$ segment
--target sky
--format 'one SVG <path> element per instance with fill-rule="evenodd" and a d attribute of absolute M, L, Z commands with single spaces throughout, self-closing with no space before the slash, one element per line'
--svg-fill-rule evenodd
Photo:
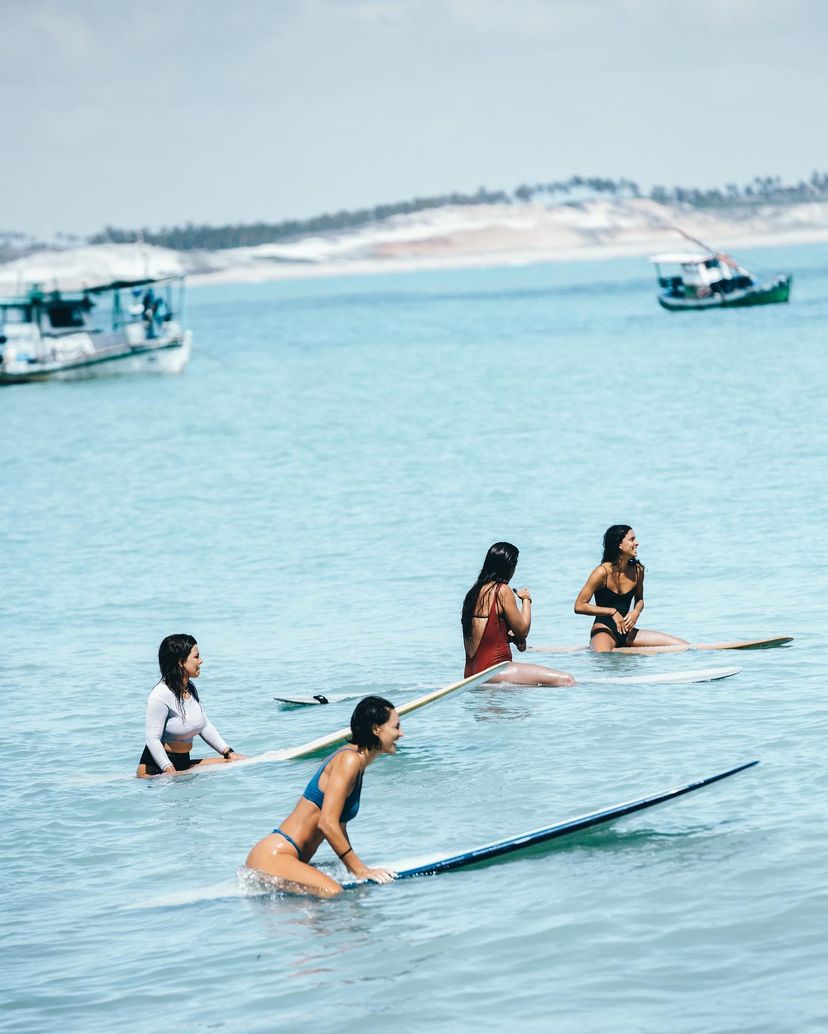
<path fill-rule="evenodd" d="M 646 189 L 656 184 L 711 187 L 773 174 L 794 182 L 828 166 L 826 137 L 828 5 L 816 0 L 764 4 L 751 0 L 140 0 L 0 0 L 0 140 L 0 231 L 91 234 L 108 225 L 130 228 L 202 223 L 271 222 L 431 195 L 565 179 L 574 174 L 634 178 Z"/>

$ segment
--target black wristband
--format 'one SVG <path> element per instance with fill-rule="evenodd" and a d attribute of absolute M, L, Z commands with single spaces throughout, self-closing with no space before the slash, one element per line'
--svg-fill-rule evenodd
<path fill-rule="evenodd" d="M 230 754 L 234 753 L 234 752 L 233 748 L 228 746 L 224 752 L 222 752 L 222 755 L 226 761 Z"/>
<path fill-rule="evenodd" d="M 337 853 L 337 857 L 341 860 L 354 850 L 353 849 L 353 848 L 349 846 L 349 848 L 342 854 Z"/>

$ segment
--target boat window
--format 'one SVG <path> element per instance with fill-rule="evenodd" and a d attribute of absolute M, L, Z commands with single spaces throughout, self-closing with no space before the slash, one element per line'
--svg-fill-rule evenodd
<path fill-rule="evenodd" d="M 50 320 L 52 327 L 60 329 L 71 328 L 82 328 L 85 324 L 82 310 L 80 305 L 76 303 L 57 303 L 49 306 L 48 311 Z"/>
<path fill-rule="evenodd" d="M 0 309 L 0 323 L 14 324 L 17 323 L 27 323 L 31 322 L 31 308 L 28 306 L 5 306 Z"/>

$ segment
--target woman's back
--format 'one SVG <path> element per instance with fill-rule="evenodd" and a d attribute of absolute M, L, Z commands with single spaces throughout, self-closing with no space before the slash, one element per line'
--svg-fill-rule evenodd
<path fill-rule="evenodd" d="M 503 583 L 487 583 L 480 589 L 472 620 L 471 636 L 464 640 L 466 652 L 465 678 L 502 661 L 511 661 L 512 657 L 508 636 L 508 624 L 500 606 L 499 595 Z"/>

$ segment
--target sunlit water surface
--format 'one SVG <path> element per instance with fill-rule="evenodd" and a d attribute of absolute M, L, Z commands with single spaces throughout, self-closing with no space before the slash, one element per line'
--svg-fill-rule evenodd
<path fill-rule="evenodd" d="M 189 314 L 196 345 L 187 375 L 6 388 L 0 397 L 3 544 L 3 1021 L 16 1031 L 117 1031 L 426 1030 L 814 1032 L 826 1029 L 828 830 L 824 656 L 825 404 L 828 248 L 811 246 L 743 256 L 796 274 L 792 304 L 724 313 L 668 314 L 658 309 L 646 263 L 630 260 L 192 289 Z M 582 686 L 564 691 L 504 688 L 459 694 L 409 717 L 400 753 L 370 768 L 352 840 L 368 863 L 392 863 L 461 850 L 760 758 L 760 767 L 667 807 L 476 870 L 348 893 L 334 901 L 242 897 L 235 874 L 249 847 L 287 814 L 317 762 L 273 763 L 149 784 L 130 779 L 142 747 L 145 698 L 154 683 L 157 642 L 173 630 L 196 634 L 206 660 L 200 687 L 209 715 L 233 746 L 250 754 L 299 743 L 346 723 L 351 704 L 281 711 L 274 693 L 379 692 L 397 701 L 461 677 L 460 602 L 492 540 L 509 539 L 522 549 L 516 582 L 534 591 L 534 643 L 586 643 L 589 621 L 572 614 L 573 597 L 599 557 L 602 530 L 615 521 L 634 525 L 648 573 L 644 625 L 700 641 L 794 634 L 793 647 L 761 653 L 547 658 L 581 678 L 739 664 L 744 671 L 728 681 L 684 686 Z M 319 861 L 339 872 L 327 848 Z"/>

